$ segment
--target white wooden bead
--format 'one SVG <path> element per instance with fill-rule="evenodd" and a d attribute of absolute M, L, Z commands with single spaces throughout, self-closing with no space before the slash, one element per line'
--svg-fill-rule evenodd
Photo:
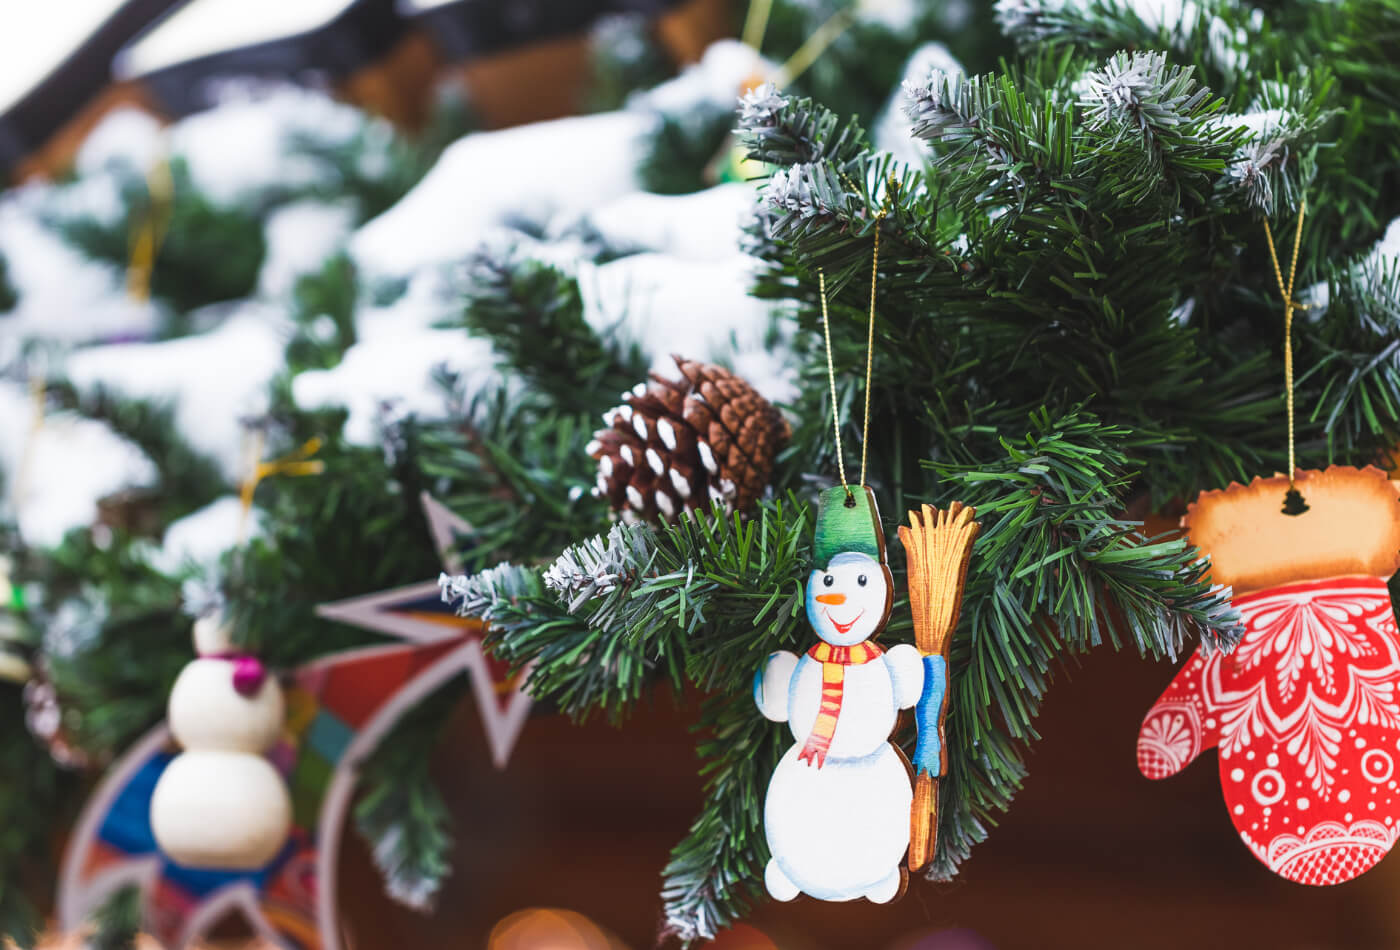
<path fill-rule="evenodd" d="M 233 662 L 223 659 L 200 658 L 191 662 L 182 670 L 170 694 L 167 717 L 172 733 L 185 749 L 230 751 L 258 755 L 276 742 L 284 721 L 284 701 L 281 689 L 273 676 L 267 676 L 258 693 L 248 698 L 240 694 L 233 687 Z"/>
<path fill-rule="evenodd" d="M 216 612 L 199 617 L 193 624 L 192 634 L 196 654 L 202 656 L 231 652 L 234 648 L 231 627 L 226 623 L 222 612 Z"/>
<path fill-rule="evenodd" d="M 289 834 L 292 807 L 289 794 L 280 774 L 261 756 L 219 751 L 186 751 L 168 765 L 154 789 L 151 804 L 151 827 L 159 847 L 172 861 L 188 867 L 241 870 L 262 868 L 280 851 Z"/>

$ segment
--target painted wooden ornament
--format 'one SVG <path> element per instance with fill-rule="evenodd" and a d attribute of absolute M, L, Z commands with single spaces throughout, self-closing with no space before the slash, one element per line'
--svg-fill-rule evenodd
<path fill-rule="evenodd" d="M 1386 581 L 1400 565 L 1400 492 L 1380 469 L 1333 466 L 1321 471 L 1298 471 L 1294 481 L 1308 508 L 1296 516 L 1279 512 L 1290 482 L 1280 475 L 1201 494 L 1183 521 L 1190 540 L 1211 556 L 1213 582 L 1230 585 L 1246 631 L 1232 654 L 1198 650 L 1149 711 L 1140 730 L 1136 752 L 1140 771 L 1153 780 L 1173 776 L 1208 748 L 1217 747 L 1223 793 L 1232 822 L 1251 852 L 1275 873 L 1294 882 L 1316 885 L 1341 884 L 1369 870 L 1390 850 L 1400 829 L 1400 802 L 1397 741 L 1400 737 L 1400 637 Z"/>
<path fill-rule="evenodd" d="M 923 688 L 916 712 L 918 735 L 914 758 L 915 777 L 914 798 L 910 815 L 910 845 L 908 865 L 911 871 L 919 871 L 931 861 L 936 843 L 938 779 L 947 772 L 944 729 L 948 699 L 948 652 L 959 617 L 968 566 L 980 526 L 974 519 L 976 510 L 954 501 L 945 512 L 926 505 L 919 511 L 909 511 L 910 525 L 899 527 L 899 536 L 907 554 L 909 593 L 917 647 L 923 662 Z"/>
<path fill-rule="evenodd" d="M 806 612 L 819 641 L 802 658 L 784 650 L 772 654 L 755 678 L 754 693 L 758 709 L 770 720 L 788 722 L 795 741 L 774 770 L 765 801 L 765 832 L 772 857 L 765 871 L 766 888 L 774 898 L 787 902 L 802 893 L 824 900 L 841 901 L 863 898 L 882 904 L 902 894 L 908 878 L 902 861 L 909 843 L 910 769 L 906 758 L 889 740 L 900 710 L 916 704 L 923 688 L 924 668 L 917 649 L 906 643 L 885 650 L 874 642 L 888 620 L 894 591 L 873 491 L 863 487 L 836 487 L 822 493 L 817 521 L 813 571 L 806 586 Z"/>
<path fill-rule="evenodd" d="M 199 657 L 182 669 L 169 698 L 167 720 L 174 736 L 184 750 L 161 774 L 150 801 L 151 830 L 161 850 L 175 863 L 187 867 L 244 871 L 264 867 L 284 846 L 291 824 L 291 801 L 284 780 L 262 753 L 277 742 L 284 723 L 284 699 L 279 685 L 254 658 L 234 652 L 227 630 L 216 617 L 197 620 L 194 637 Z"/>

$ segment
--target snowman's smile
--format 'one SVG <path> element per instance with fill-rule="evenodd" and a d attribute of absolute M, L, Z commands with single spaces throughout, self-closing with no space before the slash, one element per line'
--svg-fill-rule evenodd
<path fill-rule="evenodd" d="M 824 611 L 825 615 L 837 632 L 843 635 L 847 634 L 850 630 L 860 619 L 866 611 L 862 610 L 847 622 L 843 623 L 836 620 L 828 611 Z"/>

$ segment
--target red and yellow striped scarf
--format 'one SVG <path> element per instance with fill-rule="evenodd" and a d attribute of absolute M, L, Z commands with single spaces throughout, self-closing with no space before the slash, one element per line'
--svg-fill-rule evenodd
<path fill-rule="evenodd" d="M 867 640 L 851 646 L 836 646 L 821 640 L 808 651 L 808 656 L 822 664 L 822 696 L 816 720 L 799 756 L 799 761 L 811 761 L 820 769 L 824 763 L 841 710 L 846 666 L 862 665 L 882 655 L 884 649 L 871 641 Z"/>

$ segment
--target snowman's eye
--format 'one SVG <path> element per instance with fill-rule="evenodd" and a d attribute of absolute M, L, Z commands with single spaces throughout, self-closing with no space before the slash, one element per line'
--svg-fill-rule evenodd
<path fill-rule="evenodd" d="M 824 586 L 829 587 L 833 586 L 834 582 L 834 578 L 831 574 L 824 575 L 823 582 Z"/>
<path fill-rule="evenodd" d="M 858 585 L 864 587 L 867 583 L 867 576 L 863 574 L 858 577 L 857 581 Z"/>

